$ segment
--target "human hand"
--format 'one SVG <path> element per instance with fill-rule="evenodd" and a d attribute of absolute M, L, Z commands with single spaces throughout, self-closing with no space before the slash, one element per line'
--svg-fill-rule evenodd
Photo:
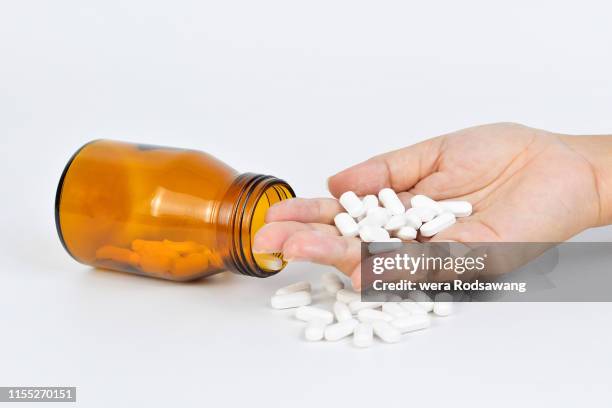
<path fill-rule="evenodd" d="M 473 204 L 473 215 L 458 219 L 456 224 L 436 235 L 431 241 L 484 242 L 562 242 L 584 229 L 601 223 L 601 206 L 596 175 L 590 162 L 573 148 L 566 137 L 516 124 L 503 123 L 475 127 L 430 139 L 412 146 L 380 155 L 342 171 L 329 179 L 329 191 L 336 197 L 350 189 L 359 195 L 374 194 L 386 186 L 394 189 L 406 204 L 414 194 L 423 194 L 437 200 L 452 199 L 467 200 Z M 310 199 L 297 198 L 279 203 L 269 210 L 266 219 L 268 223 L 257 234 L 254 247 L 257 252 L 282 252 L 287 260 L 305 260 L 334 266 L 352 278 L 354 287 L 359 288 L 360 242 L 358 238 L 341 237 L 333 225 L 333 217 L 342 209 L 336 200 L 330 198 Z"/>

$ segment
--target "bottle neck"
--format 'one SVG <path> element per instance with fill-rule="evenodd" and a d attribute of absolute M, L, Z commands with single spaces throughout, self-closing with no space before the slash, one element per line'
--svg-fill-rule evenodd
<path fill-rule="evenodd" d="M 237 177 L 228 190 L 219 214 L 219 226 L 224 230 L 217 235 L 227 249 L 224 259 L 227 268 L 240 274 L 257 277 L 269 277 L 280 271 L 285 265 L 281 254 L 254 255 L 252 251 L 252 245 L 255 234 L 264 224 L 265 213 L 270 206 L 282 200 L 295 197 L 293 190 L 286 182 L 273 176 L 249 173 L 244 173 Z M 277 266 L 270 266 L 269 259 L 276 260 Z"/>

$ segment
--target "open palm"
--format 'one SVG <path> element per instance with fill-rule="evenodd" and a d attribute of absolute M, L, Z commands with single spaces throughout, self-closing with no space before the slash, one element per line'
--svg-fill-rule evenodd
<path fill-rule="evenodd" d="M 360 195 L 375 194 L 384 187 L 392 187 L 406 204 L 413 194 L 423 194 L 437 200 L 458 199 L 470 201 L 475 209 L 470 217 L 460 218 L 457 223 L 435 236 L 432 241 L 485 242 L 560 242 L 597 223 L 600 209 L 595 177 L 589 162 L 571 148 L 562 136 L 514 124 L 495 124 L 476 127 L 430 139 L 421 143 L 375 157 L 341 172 L 329 179 L 329 191 L 336 197 L 349 189 Z M 342 210 L 336 200 L 330 198 L 310 199 L 299 198 L 279 203 L 270 209 L 267 215 L 267 224 L 258 232 L 255 243 L 256 250 L 264 252 L 282 252 L 288 260 L 306 260 L 334 266 L 352 277 L 354 286 L 359 287 L 360 241 L 356 238 L 341 237 L 333 225 L 333 217 Z"/>

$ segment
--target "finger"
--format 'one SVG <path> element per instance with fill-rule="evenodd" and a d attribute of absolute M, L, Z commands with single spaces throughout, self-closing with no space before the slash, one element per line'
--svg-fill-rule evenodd
<path fill-rule="evenodd" d="M 361 261 L 353 270 L 350 275 L 351 282 L 353 289 L 357 291 L 361 289 L 361 285 L 362 281 L 361 276 L 362 275 L 361 270 Z"/>
<path fill-rule="evenodd" d="M 333 266 L 345 274 L 350 276 L 360 261 L 361 253 L 361 248 L 359 239 L 330 235 L 322 231 L 310 230 L 302 230 L 293 234 L 285 241 L 282 251 L 284 258 L 288 260 L 310 261 L 315 263 Z"/>
<path fill-rule="evenodd" d="M 284 221 L 282 222 L 274 222 L 264 225 L 256 234 L 253 245 L 253 252 L 258 253 L 272 253 L 281 251 L 285 242 L 289 237 L 297 232 L 304 231 L 318 231 L 331 236 L 338 235 L 337 229 L 331 225 L 323 224 L 308 224 L 292 221 Z"/>
<path fill-rule="evenodd" d="M 331 198 L 317 198 L 313 199 L 297 198 L 282 201 L 272 206 L 268 211 L 266 215 L 266 222 L 289 221 L 296 221 L 304 223 L 318 223 L 329 224 L 333 223 L 334 216 L 343 210 L 338 201 Z"/>
<path fill-rule="evenodd" d="M 382 188 L 389 187 L 397 191 L 406 191 L 413 187 L 418 181 L 435 171 L 444 138 L 441 136 L 401 149 L 380 155 L 342 171 L 328 179 L 328 187 L 331 193 L 336 197 L 346 191 L 351 190 L 360 195 L 377 193 Z"/>

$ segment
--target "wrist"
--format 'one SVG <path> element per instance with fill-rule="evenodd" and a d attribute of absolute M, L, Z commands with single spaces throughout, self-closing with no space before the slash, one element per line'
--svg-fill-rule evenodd
<path fill-rule="evenodd" d="M 600 226 L 612 224 L 612 136 L 560 136 L 563 142 L 588 162 L 592 170 L 593 181 L 599 200 L 599 214 L 593 226 Z"/>

